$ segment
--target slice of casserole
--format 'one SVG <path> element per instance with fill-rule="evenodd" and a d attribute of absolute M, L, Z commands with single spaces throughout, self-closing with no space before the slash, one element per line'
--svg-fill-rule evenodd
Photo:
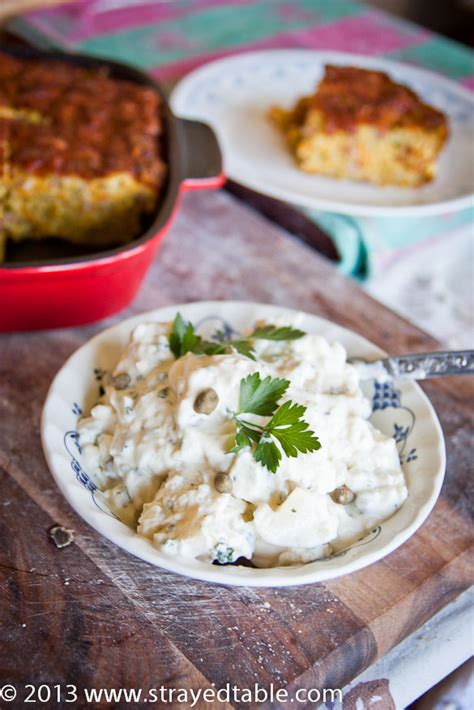
<path fill-rule="evenodd" d="M 433 179 L 436 174 L 436 160 L 448 135 L 447 119 L 440 111 L 422 102 L 411 89 L 393 81 L 386 73 L 353 67 L 328 65 L 314 96 L 302 97 L 290 111 L 275 107 L 271 110 L 270 117 L 283 132 L 298 165 L 304 171 L 342 179 L 366 181 L 382 185 L 396 185 L 406 187 L 416 187 Z"/>
<path fill-rule="evenodd" d="M 130 241 L 142 231 L 144 218 L 153 211 L 165 176 L 165 165 L 160 154 L 160 135 L 162 127 L 159 96 L 151 89 L 129 82 L 110 78 L 107 69 L 84 69 L 66 63 L 17 59 L 0 53 L 0 158 L 2 165 L 0 183 L 0 241 L 57 237 L 98 248 L 118 245 Z"/>

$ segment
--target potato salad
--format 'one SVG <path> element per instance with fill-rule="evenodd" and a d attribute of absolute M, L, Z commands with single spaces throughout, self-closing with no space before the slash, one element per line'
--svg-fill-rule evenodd
<path fill-rule="evenodd" d="M 384 435 L 370 424 L 371 406 L 359 387 L 359 374 L 347 360 L 343 345 L 280 323 L 251 323 L 246 334 L 237 336 L 218 332 L 207 342 L 178 314 L 173 323 L 148 322 L 137 325 L 114 371 L 104 375 L 101 398 L 78 424 L 79 440 L 87 472 L 95 482 L 111 512 L 167 555 L 221 564 L 249 561 L 259 568 L 300 564 L 327 557 L 349 546 L 397 510 L 408 494 L 394 439 Z"/>

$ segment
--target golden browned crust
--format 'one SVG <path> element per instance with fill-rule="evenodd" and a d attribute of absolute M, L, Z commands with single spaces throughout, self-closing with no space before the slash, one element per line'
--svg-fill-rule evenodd
<path fill-rule="evenodd" d="M 158 141 L 162 128 L 159 96 L 152 89 L 129 82 L 110 78 L 107 68 L 85 69 L 65 63 L 18 59 L 0 53 L 0 106 L 11 108 L 18 113 L 18 120 L 13 120 L 10 127 L 11 159 L 14 164 L 27 172 L 37 175 L 42 174 L 75 175 L 87 178 L 101 177 L 121 171 L 132 174 L 140 181 L 158 188 L 164 175 L 164 165 L 158 152 Z M 29 120 L 28 113 L 41 119 Z"/>
<path fill-rule="evenodd" d="M 325 130 L 331 132 L 339 129 L 348 131 L 354 130 L 361 125 L 370 125 L 381 130 L 385 130 L 395 127 L 410 127 L 425 128 L 430 130 L 442 127 L 447 128 L 446 118 L 440 111 L 421 101 L 413 91 L 404 85 L 394 82 L 386 73 L 354 67 L 328 65 L 311 103 L 312 108 L 321 111 L 325 119 Z"/>

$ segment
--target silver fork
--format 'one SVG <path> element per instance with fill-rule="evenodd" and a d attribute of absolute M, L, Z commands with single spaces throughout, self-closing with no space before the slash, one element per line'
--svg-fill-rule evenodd
<path fill-rule="evenodd" d="M 361 379 L 369 379 L 384 380 L 402 377 L 407 377 L 413 379 L 427 379 L 445 376 L 449 376 L 474 374 L 474 350 L 465 350 L 461 351 L 451 351 L 409 354 L 385 358 L 373 361 L 366 361 L 355 358 L 348 360 L 358 369 Z"/>

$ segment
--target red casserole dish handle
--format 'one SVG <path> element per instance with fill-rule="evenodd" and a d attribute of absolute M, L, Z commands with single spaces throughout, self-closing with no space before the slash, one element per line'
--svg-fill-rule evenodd
<path fill-rule="evenodd" d="M 207 124 L 197 121 L 177 118 L 176 123 L 176 129 L 179 134 L 179 140 L 182 151 L 181 160 L 182 189 L 187 190 L 219 188 L 225 183 L 225 177 L 222 171 L 222 160 L 218 142 L 213 131 Z"/>

